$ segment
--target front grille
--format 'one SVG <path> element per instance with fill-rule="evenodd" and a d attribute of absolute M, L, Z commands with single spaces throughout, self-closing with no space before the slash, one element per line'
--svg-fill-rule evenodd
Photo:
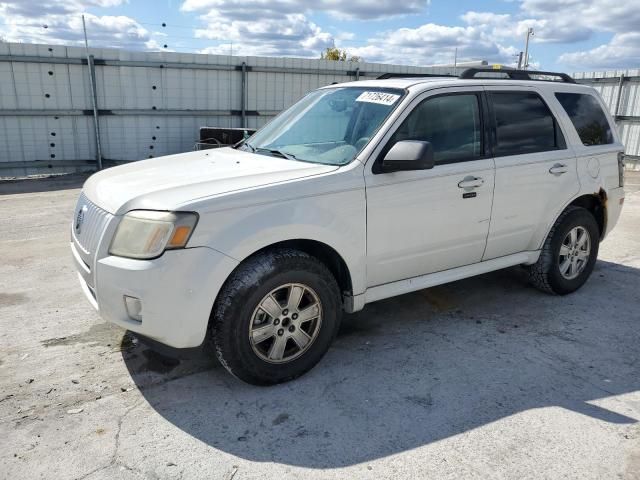
<path fill-rule="evenodd" d="M 93 255 L 97 249 L 100 238 L 112 216 L 111 214 L 92 203 L 82 192 L 75 208 L 72 226 L 72 233 L 77 245 L 85 255 Z"/>

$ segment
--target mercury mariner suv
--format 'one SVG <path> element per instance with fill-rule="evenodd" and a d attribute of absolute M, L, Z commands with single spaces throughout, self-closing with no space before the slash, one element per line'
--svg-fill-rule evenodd
<path fill-rule="evenodd" d="M 512 266 L 524 265 L 535 288 L 557 295 L 571 294 L 585 283 L 595 266 L 600 241 L 615 227 L 623 204 L 623 146 L 600 96 L 590 87 L 577 84 L 564 73 L 469 70 L 458 77 L 387 78 L 332 85 L 312 91 L 246 140 L 227 148 L 192 152 L 141 161 L 101 171 L 86 180 L 71 223 L 71 248 L 82 287 L 89 301 L 104 319 L 170 347 L 185 348 L 207 344 L 230 373 L 251 384 L 272 384 L 292 379 L 311 369 L 327 351 L 339 327 L 342 312 L 356 312 L 370 302 Z"/>

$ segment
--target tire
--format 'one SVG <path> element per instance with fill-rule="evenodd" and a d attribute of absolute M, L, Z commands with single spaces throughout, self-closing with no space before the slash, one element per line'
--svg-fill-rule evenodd
<path fill-rule="evenodd" d="M 530 281 L 537 289 L 551 294 L 564 295 L 574 292 L 584 284 L 592 273 L 598 254 L 600 235 L 599 227 L 593 215 L 587 209 L 571 206 L 566 209 L 558 218 L 549 233 L 537 262 L 528 268 Z M 574 248 L 571 242 L 571 238 L 582 239 L 585 232 L 589 237 L 582 242 L 582 246 Z M 585 249 L 584 244 L 589 241 L 589 252 L 585 259 Z M 576 256 L 576 264 L 571 266 L 571 255 Z M 571 237 L 571 232 L 576 232 L 576 237 Z"/>
<path fill-rule="evenodd" d="M 341 318 L 340 290 L 334 276 L 322 262 L 306 253 L 292 249 L 278 249 L 259 254 L 246 260 L 234 271 L 221 290 L 215 303 L 209 323 L 208 341 L 220 362 L 231 374 L 248 383 L 256 385 L 271 385 L 291 380 L 305 373 L 315 366 L 325 354 L 338 331 Z M 317 312 L 318 316 L 303 323 L 297 323 L 308 317 L 313 317 Z M 287 302 L 294 306 L 288 311 Z M 298 294 L 300 298 L 295 307 Z"/>

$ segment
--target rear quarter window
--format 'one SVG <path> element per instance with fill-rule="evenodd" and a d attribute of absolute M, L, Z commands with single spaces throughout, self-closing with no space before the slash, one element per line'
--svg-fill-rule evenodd
<path fill-rule="evenodd" d="M 596 98 L 588 94 L 570 93 L 558 92 L 555 95 L 569 117 L 579 136 L 582 143 L 586 146 L 609 144 L 613 143 L 613 135 L 608 121 L 599 103 Z"/>

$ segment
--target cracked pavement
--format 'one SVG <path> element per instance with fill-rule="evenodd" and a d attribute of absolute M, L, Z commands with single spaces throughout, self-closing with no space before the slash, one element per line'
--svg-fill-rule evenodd
<path fill-rule="evenodd" d="M 639 479 L 640 470 L 640 172 L 627 176 L 628 191 L 620 224 L 602 245 L 593 278 L 577 293 L 564 297 L 547 296 L 527 286 L 522 270 L 514 268 L 378 302 L 353 315 L 345 316 L 340 334 L 324 360 L 301 380 L 263 389 L 240 383 L 201 351 L 175 360 L 153 352 L 130 334 L 103 322 L 84 299 L 70 258 L 68 224 L 82 181 L 80 176 L 0 183 L 0 478 L 101 479 L 105 478 L 156 479 L 203 478 L 226 480 L 258 479 L 513 478 Z"/>

